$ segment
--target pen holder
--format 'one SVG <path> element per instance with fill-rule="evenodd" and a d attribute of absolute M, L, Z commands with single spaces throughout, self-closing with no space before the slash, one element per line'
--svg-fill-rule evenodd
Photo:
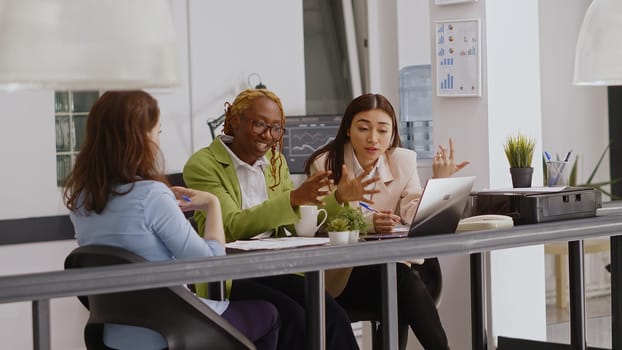
<path fill-rule="evenodd" d="M 556 186 L 567 186 L 569 180 L 570 166 L 568 166 L 568 162 L 560 161 L 552 161 L 546 162 L 547 180 L 547 186 L 553 187 Z"/>

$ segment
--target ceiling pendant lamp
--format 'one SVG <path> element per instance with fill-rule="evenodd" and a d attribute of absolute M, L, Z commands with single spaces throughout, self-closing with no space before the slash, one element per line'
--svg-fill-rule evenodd
<path fill-rule="evenodd" d="M 593 0 L 586 13 L 580 30 L 576 46 L 575 57 L 574 85 L 622 85 L 622 0 Z"/>
<path fill-rule="evenodd" d="M 120 90 L 173 87 L 179 84 L 179 68 L 176 38 L 170 6 L 168 0 L 0 0 L 0 87 L 9 90 L 25 88 L 47 88 L 59 90 Z"/>

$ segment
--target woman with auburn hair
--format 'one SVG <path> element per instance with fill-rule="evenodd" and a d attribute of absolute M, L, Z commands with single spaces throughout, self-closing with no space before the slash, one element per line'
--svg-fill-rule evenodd
<path fill-rule="evenodd" d="M 356 98 L 347 106 L 335 139 L 312 154 L 305 164 L 305 171 L 309 176 L 329 170 L 333 175 L 333 182 L 338 183 L 346 177 L 364 174 L 380 178 L 367 189 L 375 189 L 376 193 L 366 195 L 367 199 L 374 202 L 374 207 L 379 212 L 367 212 L 368 232 L 390 233 L 393 228 L 402 222 L 412 222 L 422 190 L 417 171 L 417 159 L 415 151 L 401 148 L 395 112 L 390 102 L 381 94 L 365 94 Z M 448 349 L 448 342 L 434 303 L 425 285 L 406 263 L 396 263 L 398 299 L 399 341 L 400 349 L 406 349 L 408 325 L 409 325 L 425 349 Z M 379 320 L 381 315 L 381 284 L 380 269 L 379 265 L 372 265 L 326 271 L 326 288 L 341 306 L 348 310 L 365 310 L 376 314 Z M 453 143 L 450 138 L 448 150 L 440 146 L 433 162 L 433 177 L 447 177 L 466 166 L 469 162 L 455 163 Z M 352 170 L 352 175 L 340 172 L 343 165 Z"/>
<path fill-rule="evenodd" d="M 157 101 L 144 91 L 108 91 L 95 102 L 88 116 L 84 145 L 76 159 L 76 163 L 65 184 L 64 199 L 74 226 L 78 245 L 108 245 L 124 248 L 151 261 L 160 261 L 225 255 L 224 236 L 219 200 L 210 193 L 178 187 L 169 188 L 162 172 L 163 166 L 159 147 L 160 115 Z M 238 329 L 260 349 L 276 350 L 279 326 L 278 312 L 273 305 L 265 301 L 254 300 L 235 302 L 200 299 Z M 107 346 L 117 349 L 161 349 L 169 347 L 164 338 L 158 333 L 146 328 L 114 324 L 105 324 L 103 339 Z M 203 240 L 194 230 L 180 209 L 185 210 L 196 210 L 204 212 L 207 223 L 204 227 Z"/>

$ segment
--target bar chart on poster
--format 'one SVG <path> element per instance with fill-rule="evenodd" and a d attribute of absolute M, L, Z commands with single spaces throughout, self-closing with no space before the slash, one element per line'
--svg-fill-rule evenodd
<path fill-rule="evenodd" d="M 481 96 L 480 41 L 480 19 L 460 19 L 460 20 L 435 21 L 436 53 L 436 74 L 437 96 L 449 97 L 454 96 Z"/>
<path fill-rule="evenodd" d="M 330 115 L 286 116 L 286 131 L 283 141 L 283 153 L 287 160 L 290 172 L 294 174 L 300 174 L 304 173 L 304 164 L 311 154 L 335 138 L 341 121 L 341 115 L 332 114 Z"/>

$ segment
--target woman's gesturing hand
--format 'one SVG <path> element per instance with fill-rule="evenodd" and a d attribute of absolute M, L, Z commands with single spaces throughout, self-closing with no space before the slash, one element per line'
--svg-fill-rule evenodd
<path fill-rule="evenodd" d="M 307 179 L 296 189 L 290 193 L 290 202 L 292 207 L 308 204 L 324 205 L 322 198 L 330 192 L 329 186 L 333 184 L 333 181 L 330 177 L 332 173 L 331 171 L 322 171 L 314 174 Z"/>
<path fill-rule="evenodd" d="M 218 202 L 218 198 L 214 195 L 208 192 L 200 191 L 179 186 L 175 186 L 171 188 L 176 198 L 182 211 L 190 211 L 195 210 L 206 211 L 210 205 L 211 205 L 215 202 Z"/>
<path fill-rule="evenodd" d="M 449 142 L 449 151 L 441 145 L 439 145 L 439 151 L 437 151 L 433 159 L 433 178 L 441 178 L 448 177 L 465 167 L 471 162 L 465 161 L 458 164 L 455 163 L 454 147 L 452 139 L 450 137 Z"/>
<path fill-rule="evenodd" d="M 374 202 L 364 197 L 366 195 L 370 195 L 381 191 L 374 189 L 366 189 L 366 187 L 380 180 L 377 176 L 371 179 L 364 180 L 368 173 L 369 172 L 363 172 L 358 176 L 351 179 L 350 180 L 349 171 L 345 163 L 342 167 L 342 175 L 337 187 L 335 194 L 335 198 L 339 203 L 343 203 L 347 201 L 360 201 L 371 204 Z"/>

